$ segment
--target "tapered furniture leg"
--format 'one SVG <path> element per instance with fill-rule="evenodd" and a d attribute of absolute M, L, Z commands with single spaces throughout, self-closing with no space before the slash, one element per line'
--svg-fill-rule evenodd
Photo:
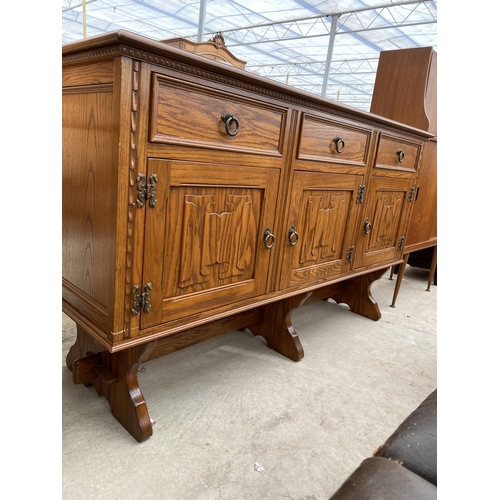
<path fill-rule="evenodd" d="M 352 312 L 376 321 L 382 317 L 377 303 L 374 299 L 371 293 L 371 288 L 372 284 L 383 276 L 387 270 L 386 268 L 353 278 L 341 283 L 341 287 L 330 296 L 335 302 L 347 304 Z"/>
<path fill-rule="evenodd" d="M 404 259 L 402 264 L 400 266 L 397 278 L 392 302 L 390 306 L 390 307 L 395 308 L 395 305 L 400 288 L 401 284 L 404 274 L 405 270 L 410 254 L 411 253 L 408 253 L 404 255 Z"/>
<path fill-rule="evenodd" d="M 88 385 L 92 384 L 99 395 L 105 397 L 109 404 L 113 415 L 120 423 L 139 443 L 152 436 L 152 424 L 146 404 L 138 382 L 138 369 L 141 363 L 146 361 L 156 345 L 156 341 L 133 347 L 114 353 L 110 353 L 98 345 L 81 327 L 77 326 L 77 340 L 70 350 L 65 362 L 73 373 L 73 381 L 77 384 L 82 383 Z"/>
<path fill-rule="evenodd" d="M 429 274 L 427 291 L 430 291 L 430 289 L 434 276 L 437 264 L 437 244 L 434 248 L 433 255 L 431 262 L 430 270 Z"/>
<path fill-rule="evenodd" d="M 393 276 L 395 271 L 396 266 L 391 266 L 390 274 L 389 279 L 389 280 L 393 280 Z"/>
<path fill-rule="evenodd" d="M 302 306 L 309 297 L 312 292 L 309 292 L 273 303 L 262 306 L 259 321 L 247 327 L 255 335 L 259 335 L 265 338 L 269 347 L 284 356 L 294 361 L 300 361 L 304 356 L 304 351 L 298 336 L 291 322 L 291 317 L 293 309 Z"/>

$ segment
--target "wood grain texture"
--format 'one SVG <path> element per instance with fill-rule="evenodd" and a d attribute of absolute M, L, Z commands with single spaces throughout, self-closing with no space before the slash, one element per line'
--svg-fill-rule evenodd
<path fill-rule="evenodd" d="M 420 157 L 422 146 L 421 142 L 412 142 L 406 139 L 400 137 L 381 134 L 377 151 L 377 155 L 375 165 L 375 169 L 381 169 L 388 168 L 398 170 L 402 172 L 406 171 L 413 174 L 418 170 Z M 402 161 L 399 160 L 398 152 L 401 150 L 404 156 Z"/>
<path fill-rule="evenodd" d="M 151 119 L 151 141 L 195 145 L 230 150 L 256 151 L 265 154 L 281 154 L 282 149 L 281 138 L 281 127 L 284 120 L 285 110 L 269 104 L 248 100 L 241 96 L 218 92 L 217 90 L 172 80 L 163 76 L 153 75 L 153 105 Z M 224 122 L 221 117 L 226 113 L 232 113 L 239 123 L 239 129 L 235 136 L 228 135 Z M 230 131 L 236 131 L 231 124 Z"/>
<path fill-rule="evenodd" d="M 372 100 L 371 111 L 380 115 L 422 128 L 436 135 L 432 140 L 424 143 L 418 177 L 415 196 L 405 242 L 405 265 L 411 252 L 431 247 L 436 247 L 437 243 L 437 54 L 431 47 L 381 52 Z M 402 266 L 399 271 L 391 307 L 395 307 L 396 300 L 404 274 L 405 266 Z"/>
<path fill-rule="evenodd" d="M 185 50 L 187 50 L 203 57 L 217 61 L 222 61 L 241 69 L 245 69 L 246 62 L 238 58 L 227 49 L 226 47 L 217 45 L 212 41 L 200 42 L 195 42 L 182 38 L 171 38 L 173 39 L 162 40 L 163 43 Z"/>
<path fill-rule="evenodd" d="M 140 443 L 152 435 L 152 424 L 143 395 L 139 387 L 138 378 L 138 369 L 140 364 L 145 362 L 156 346 L 156 341 L 115 353 L 110 353 L 98 345 L 81 327 L 77 325 L 77 340 L 70 350 L 67 357 L 67 365 L 73 372 L 75 383 L 83 383 L 87 385 L 93 385 L 97 393 L 108 401 L 113 415 L 128 432 Z"/>
<path fill-rule="evenodd" d="M 153 313 L 142 317 L 143 327 L 180 318 L 188 312 L 192 314 L 212 308 L 218 305 L 264 294 L 266 289 L 268 265 L 272 250 L 265 247 L 263 239 L 266 228 L 274 225 L 276 199 L 270 194 L 278 190 L 279 170 L 229 166 L 214 164 L 180 163 L 162 160 L 150 160 L 148 176 L 154 173 L 158 177 L 157 194 L 160 199 L 157 207 L 151 211 L 146 226 L 145 274 L 150 278 L 153 289 Z"/>
<path fill-rule="evenodd" d="M 111 168 L 112 154 L 108 145 L 116 139 L 113 118 L 113 94 L 109 92 L 91 93 L 63 95 L 63 139 L 62 206 L 63 218 L 62 237 L 64 242 L 62 263 L 63 277 L 105 308 L 109 307 L 109 285 L 113 270 L 108 264 L 113 260 L 114 236 L 112 216 L 116 209 L 116 196 L 113 186 L 115 180 Z"/>
<path fill-rule="evenodd" d="M 371 112 L 427 130 L 437 136 L 437 53 L 430 47 L 389 51 L 381 52 L 371 106 Z M 435 245 L 437 241 L 437 137 L 433 140 L 424 143 L 418 178 L 416 195 L 405 243 L 405 253 Z"/>
<path fill-rule="evenodd" d="M 431 246 L 437 243 L 437 201 L 438 197 L 437 182 L 437 141 L 430 141 L 424 144 L 420 170 L 418 177 L 414 204 L 408 230 L 408 237 L 405 244 L 405 252 L 410 252 L 414 249 Z"/>
<path fill-rule="evenodd" d="M 330 120 L 310 114 L 303 114 L 301 127 L 298 159 L 327 161 L 341 164 L 345 163 L 354 165 L 367 166 L 368 147 L 372 131 L 369 127 L 355 126 L 351 124 L 336 120 Z M 341 139 L 344 143 L 337 148 L 335 139 Z"/>
<path fill-rule="evenodd" d="M 335 292 L 329 296 L 338 304 L 343 303 L 347 304 L 352 312 L 377 322 L 381 317 L 381 313 L 377 303 L 371 292 L 372 284 L 379 279 L 386 273 L 387 269 L 383 269 L 353 278 L 342 283 L 342 286 Z"/>
<path fill-rule="evenodd" d="M 327 279 L 346 272 L 351 268 L 351 263 L 346 261 L 347 247 L 356 245 L 355 223 L 361 204 L 356 202 L 358 189 L 363 180 L 363 176 L 346 175 L 302 171 L 294 173 L 291 196 L 294 202 L 289 211 L 288 228 L 294 227 L 298 235 L 296 245 L 292 246 L 289 237 L 284 251 L 281 284 L 281 289 L 291 286 Z"/>
<path fill-rule="evenodd" d="M 147 360 L 151 360 L 218 336 L 235 330 L 244 330 L 247 326 L 255 323 L 259 321 L 260 314 L 258 307 L 254 309 L 232 315 L 226 318 L 203 325 L 159 339 L 155 348 Z"/>
<path fill-rule="evenodd" d="M 434 107 L 432 103 L 423 98 L 428 93 L 435 96 L 436 82 L 435 77 L 429 82 L 429 72 L 434 51 L 431 46 L 413 49 L 385 51 L 380 53 L 376 78 L 373 91 L 370 112 L 425 130 L 432 130 L 435 134 Z"/>
<path fill-rule="evenodd" d="M 78 337 L 67 358 L 76 383 L 93 384 L 99 394 L 108 400 L 113 414 L 138 442 L 148 438 L 152 432 L 147 408 L 137 380 L 137 367 L 149 358 L 164 355 L 231 330 L 249 327 L 254 334 L 263 336 L 271 348 L 297 362 L 305 355 L 291 320 L 291 311 L 309 301 L 330 296 L 348 303 L 353 311 L 375 320 L 380 314 L 369 288 L 387 266 L 401 261 L 400 238 L 405 236 L 410 212 L 409 189 L 415 186 L 422 145 L 431 134 L 323 99 L 122 31 L 63 47 L 63 252 L 63 307 L 78 324 Z M 372 234 L 365 234 L 363 223 L 367 217 L 373 226 Z M 227 130 L 222 117 L 226 112 L 234 115 Z M 397 149 L 405 150 L 405 162 L 398 162 Z M 293 246 L 289 235 L 292 225 L 296 232 Z M 143 292 L 150 283 L 149 297 Z M 348 261 L 348 247 L 354 258 Z"/>
<path fill-rule="evenodd" d="M 247 326 L 250 331 L 255 335 L 259 335 L 265 338 L 268 346 L 272 349 L 293 361 L 300 361 L 304 356 L 304 351 L 297 333 L 292 324 L 291 318 L 293 309 L 302 306 L 310 296 L 312 292 L 307 292 L 296 296 L 266 305 L 261 308 L 259 320 L 257 323 Z"/>
<path fill-rule="evenodd" d="M 406 232 L 410 207 L 409 196 L 409 191 L 414 182 L 413 178 L 408 180 L 380 177 L 375 177 L 371 179 L 365 206 L 359 223 L 360 237 L 358 241 L 355 262 L 355 267 L 362 267 L 373 264 L 398 259 L 402 253 L 402 248 L 398 249 L 399 239 L 405 236 Z M 364 228 L 366 220 L 373 228 L 367 233 Z"/>
<path fill-rule="evenodd" d="M 62 88 L 74 86 L 85 86 L 112 83 L 114 79 L 114 63 L 113 59 L 106 61 L 101 60 L 89 62 L 82 64 L 75 64 L 70 66 L 65 69 L 62 75 Z"/>

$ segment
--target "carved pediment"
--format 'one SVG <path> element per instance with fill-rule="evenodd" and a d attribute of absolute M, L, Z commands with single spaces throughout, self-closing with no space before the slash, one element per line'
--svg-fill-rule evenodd
<path fill-rule="evenodd" d="M 205 42 L 195 42 L 182 38 L 176 38 L 163 40 L 162 43 L 184 50 L 188 51 L 207 58 L 213 60 L 226 63 L 238 68 L 243 69 L 245 68 L 246 62 L 234 56 L 226 47 L 224 38 L 221 32 L 218 32 L 209 40 Z"/>

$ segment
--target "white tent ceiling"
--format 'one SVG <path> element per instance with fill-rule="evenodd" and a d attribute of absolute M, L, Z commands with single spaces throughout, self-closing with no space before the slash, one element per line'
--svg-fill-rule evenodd
<path fill-rule="evenodd" d="M 361 109 L 369 110 L 379 55 L 381 51 L 416 47 L 431 46 L 437 51 L 437 1 L 392 0 L 173 0 L 62 0 L 62 43 L 66 44 L 83 38 L 123 29 L 158 40 L 181 37 L 196 41 L 206 41 L 219 31 L 223 34 L 227 48 L 237 57 L 247 62 L 246 70 Z"/>

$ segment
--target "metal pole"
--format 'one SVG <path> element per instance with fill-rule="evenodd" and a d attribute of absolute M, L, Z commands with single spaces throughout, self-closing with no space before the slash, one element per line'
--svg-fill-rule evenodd
<path fill-rule="evenodd" d="M 321 97 L 325 97 L 328 84 L 328 80 L 330 71 L 334 45 L 335 37 L 337 29 L 337 24 L 339 15 L 333 15 L 332 18 L 330 32 L 329 42 L 326 62 L 321 93 Z"/>
<path fill-rule="evenodd" d="M 199 25 L 198 23 L 198 34 L 197 41 L 202 43 L 203 39 L 205 30 L 205 22 L 206 10 L 207 0 L 200 0 Z"/>
<path fill-rule="evenodd" d="M 83 21 L 83 38 L 86 38 L 86 22 L 87 24 L 86 15 L 86 0 L 83 0 L 82 3 Z"/>

